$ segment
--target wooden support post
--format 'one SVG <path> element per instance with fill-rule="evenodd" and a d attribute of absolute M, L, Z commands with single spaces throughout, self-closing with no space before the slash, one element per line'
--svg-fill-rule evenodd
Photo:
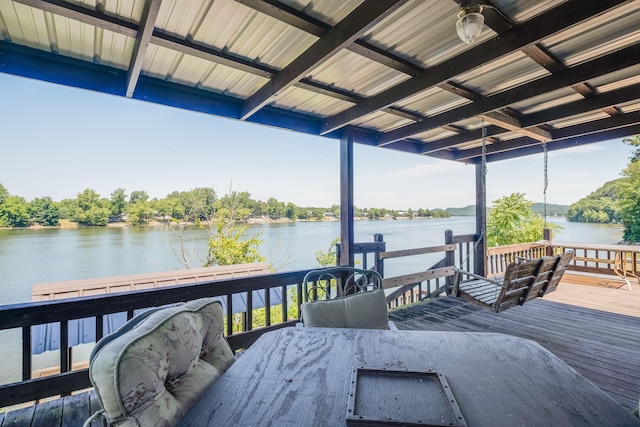
<path fill-rule="evenodd" d="M 379 253 L 381 252 L 374 252 L 374 266 L 376 271 L 383 277 L 384 277 L 384 259 L 379 259 Z M 384 244 L 384 239 L 383 234 L 377 232 L 374 236 L 374 241 L 377 242 L 381 242 L 383 245 L 382 251 L 386 251 L 386 244 Z"/>
<path fill-rule="evenodd" d="M 445 251 L 445 266 L 455 266 L 455 251 Z M 445 244 L 453 244 L 453 230 L 445 230 Z M 445 287 L 447 295 L 450 294 L 453 287 L 452 279 L 449 275 L 445 280 L 446 287 Z"/>
<path fill-rule="evenodd" d="M 549 243 L 548 244 L 545 249 L 546 253 L 547 256 L 551 256 L 553 255 L 552 236 L 552 230 L 548 228 L 544 228 L 546 229 L 543 229 L 543 240 L 544 240 Z"/>
<path fill-rule="evenodd" d="M 354 266 L 354 231 L 353 176 L 353 130 L 352 126 L 347 126 L 343 131 L 340 144 L 340 195 L 341 209 L 340 207 L 341 238 L 340 265 L 347 266 Z"/>
<path fill-rule="evenodd" d="M 486 240 L 486 181 L 484 171 L 484 166 L 481 161 L 475 164 L 476 192 L 476 233 L 478 241 L 475 247 L 474 256 L 474 273 L 481 276 L 486 276 L 486 251 L 487 249 Z"/>

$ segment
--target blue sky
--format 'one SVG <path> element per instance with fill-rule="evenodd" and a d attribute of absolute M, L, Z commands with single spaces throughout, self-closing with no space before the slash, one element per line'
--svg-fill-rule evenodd
<path fill-rule="evenodd" d="M 134 190 L 146 190 L 150 196 L 160 198 L 175 190 L 182 191 L 197 187 L 213 187 L 221 195 L 230 189 L 250 192 L 253 198 L 266 201 L 269 197 L 303 206 L 328 206 L 339 203 L 339 141 L 331 140 L 152 104 L 8 75 L 0 73 L 0 181 L 11 193 L 31 200 L 35 197 L 49 196 L 56 200 L 74 197 L 86 188 L 92 188 L 105 198 L 121 186 L 129 193 Z M 473 166 L 355 144 L 355 204 L 359 207 L 383 207 L 392 209 L 460 207 L 475 203 Z M 571 204 L 608 181 L 619 177 L 632 151 L 618 139 L 549 153 L 549 186 L 546 199 L 550 203 Z M 543 159 L 542 154 L 488 164 L 487 197 L 489 202 L 513 192 L 522 192 L 530 201 L 542 201 Z"/>

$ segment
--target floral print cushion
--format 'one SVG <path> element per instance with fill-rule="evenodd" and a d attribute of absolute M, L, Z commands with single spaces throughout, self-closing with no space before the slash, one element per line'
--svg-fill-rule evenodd
<path fill-rule="evenodd" d="M 154 313 L 134 328 L 123 333 L 98 350 L 91 362 L 89 374 L 103 408 L 103 414 L 112 426 L 175 426 L 207 388 L 221 376 L 236 359 L 223 335 L 223 317 L 221 303 L 208 299 L 199 299 L 180 306 L 167 308 Z"/>

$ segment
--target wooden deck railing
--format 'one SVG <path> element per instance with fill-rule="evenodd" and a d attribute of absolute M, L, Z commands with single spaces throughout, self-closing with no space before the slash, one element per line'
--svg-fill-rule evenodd
<path fill-rule="evenodd" d="M 533 243 L 527 243 L 494 247 L 487 248 L 487 268 L 486 277 L 494 277 L 503 275 L 509 263 L 516 262 L 518 257 L 527 258 L 539 258 L 548 254 L 548 250 L 549 246 L 548 242 L 535 242 Z"/>
<path fill-rule="evenodd" d="M 223 297 L 226 301 L 226 336 L 233 350 L 249 347 L 262 334 L 270 330 L 293 325 L 298 321 L 298 306 L 303 302 L 302 279 L 310 269 L 292 272 L 221 280 L 213 280 L 161 289 L 148 289 L 116 294 L 90 296 L 51 301 L 40 301 L 0 307 L 0 330 L 20 329 L 22 337 L 22 382 L 0 385 L 0 408 L 54 395 L 64 395 L 90 386 L 87 368 L 71 372 L 72 360 L 68 336 L 70 320 L 95 318 L 97 340 L 101 338 L 106 315 L 125 312 L 130 319 L 136 310 L 206 297 Z M 387 287 L 399 287 L 388 298 L 389 307 L 395 307 L 409 303 L 426 296 L 433 296 L 447 291 L 450 287 L 447 278 L 451 275 L 456 251 L 461 252 L 460 259 L 468 258 L 469 242 L 473 241 L 473 235 L 455 239 L 450 231 L 446 233 L 449 243 L 441 246 L 387 252 L 381 233 L 374 236 L 374 242 L 355 244 L 356 253 L 362 256 L 362 268 L 374 268 L 383 274 L 385 259 L 440 252 L 444 252 L 444 258 L 425 271 L 385 279 Z M 32 380 L 32 327 L 55 322 L 60 324 L 60 373 Z M 264 292 L 265 306 L 271 306 L 270 290 L 274 288 L 279 288 L 283 296 L 280 306 L 281 318 L 273 319 L 270 310 L 265 310 L 263 326 L 254 328 L 253 291 Z M 247 310 L 243 314 L 242 331 L 234 332 L 231 320 L 234 316 L 232 298 L 233 294 L 244 294 Z M 294 315 L 290 318 L 288 314 L 290 305 L 295 304 Z"/>
<path fill-rule="evenodd" d="M 574 271 L 593 274 L 616 275 L 625 281 L 630 289 L 630 280 L 640 280 L 640 246 L 632 245 L 614 245 L 561 242 L 553 242 L 553 250 L 558 253 L 568 250 L 574 250 L 575 254 L 569 268 L 570 271 Z"/>
<path fill-rule="evenodd" d="M 68 335 L 69 321 L 76 319 L 96 318 L 96 338 L 102 337 L 104 318 L 108 314 L 126 312 L 130 318 L 136 310 L 206 297 L 220 297 L 226 300 L 226 336 L 233 350 L 249 347 L 261 334 L 271 330 L 294 325 L 298 320 L 298 306 L 303 302 L 302 281 L 308 270 L 231 279 L 208 281 L 161 289 L 149 289 L 117 294 L 90 296 L 63 300 L 31 302 L 0 307 L 0 330 L 20 329 L 22 337 L 22 382 L 0 385 L 0 408 L 60 394 L 65 395 L 91 386 L 87 369 L 69 371 L 72 364 Z M 444 245 L 393 251 L 387 251 L 382 235 L 375 235 L 375 242 L 355 244 L 356 252 L 362 255 L 362 267 L 384 271 L 384 260 L 438 253 L 443 253 L 443 258 L 424 271 L 384 278 L 384 288 L 395 288 L 386 296 L 389 307 L 397 307 L 450 291 L 454 266 L 473 272 L 477 239 L 475 235 L 454 236 L 451 231 L 446 231 Z M 578 271 L 617 274 L 626 277 L 637 277 L 640 270 L 640 247 L 629 247 L 560 243 L 550 246 L 547 241 L 488 249 L 488 275 L 496 276 L 503 272 L 507 264 L 518 257 L 538 257 L 553 251 L 557 253 L 570 248 L 577 252 L 570 268 Z M 60 322 L 60 373 L 32 380 L 31 329 L 36 325 Z M 278 318 L 273 318 L 271 310 L 266 310 L 260 327 L 254 319 L 253 291 L 264 292 L 265 306 L 271 306 L 270 289 L 281 289 L 283 295 Z M 230 320 L 234 316 L 232 297 L 236 294 L 244 294 L 247 310 L 243 315 L 242 330 L 236 333 Z M 293 303 L 295 316 L 287 314 Z"/>
<path fill-rule="evenodd" d="M 368 257 L 372 254 L 375 267 L 383 276 L 384 260 L 394 259 L 439 253 L 443 253 L 443 258 L 421 272 L 413 273 L 392 277 L 384 277 L 383 284 L 385 289 L 395 288 L 387 296 L 387 302 L 390 308 L 395 308 L 421 300 L 449 292 L 451 288 L 451 278 L 454 272 L 452 267 L 457 266 L 463 268 L 468 271 L 475 272 L 473 261 L 478 236 L 472 234 L 455 236 L 451 230 L 447 230 L 444 235 L 445 241 L 444 245 L 406 249 L 386 252 L 382 234 L 376 234 L 374 243 L 356 245 L 356 253 L 361 255 L 366 269 Z M 340 249 L 338 244 L 337 254 Z"/>
<path fill-rule="evenodd" d="M 234 279 L 220 280 L 160 289 L 144 290 L 116 294 L 84 297 L 62 300 L 35 302 L 2 306 L 0 310 L 0 330 L 22 329 L 22 382 L 0 386 L 0 408 L 60 394 L 65 395 L 91 386 L 88 376 L 88 369 L 70 371 L 71 361 L 71 352 L 68 343 L 68 325 L 70 320 L 95 317 L 96 321 L 96 337 L 101 338 L 103 329 L 104 316 L 114 313 L 127 312 L 130 319 L 133 315 L 134 310 L 158 306 L 207 297 L 221 297 L 226 300 L 227 314 L 227 339 L 234 350 L 249 347 L 263 332 L 295 324 L 298 318 L 288 319 L 288 304 L 300 304 L 301 287 L 302 279 L 308 270 L 290 272 Z M 31 326 L 60 322 L 60 374 L 31 380 L 32 363 L 31 348 Z M 263 291 L 266 304 L 270 307 L 270 292 L 271 288 L 280 288 L 283 296 L 281 306 L 281 319 L 271 319 L 270 310 L 266 310 L 266 326 L 254 329 L 252 316 L 253 310 L 252 296 L 254 291 Z M 245 294 L 247 310 L 246 310 L 243 332 L 234 333 L 231 322 L 233 310 L 232 298 L 233 294 Z M 295 295 L 296 301 L 289 301 L 290 295 Z M 298 290 L 295 294 L 286 292 L 291 289 Z"/>

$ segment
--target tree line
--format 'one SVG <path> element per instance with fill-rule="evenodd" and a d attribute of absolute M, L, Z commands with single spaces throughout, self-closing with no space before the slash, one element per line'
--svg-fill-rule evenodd
<path fill-rule="evenodd" d="M 640 242 L 640 134 L 630 138 L 623 139 L 624 143 L 636 148 L 627 166 L 621 173 L 622 177 L 616 180 L 608 182 L 598 189 L 570 206 L 567 215 L 569 221 L 597 223 L 623 223 L 623 239 L 628 242 Z"/>
<path fill-rule="evenodd" d="M 291 220 L 319 220 L 326 216 L 340 216 L 340 205 L 334 205 L 330 207 L 300 207 L 291 202 L 283 202 L 271 197 L 266 202 L 252 199 L 249 192 L 231 191 L 220 197 L 214 189 L 205 187 L 195 188 L 188 191 L 175 191 L 160 199 L 150 197 L 145 190 L 134 190 L 129 195 L 123 187 L 113 191 L 108 198 L 89 188 L 77 194 L 76 198 L 55 201 L 50 197 L 38 197 L 28 202 L 24 197 L 10 194 L 7 188 L 0 184 L 0 226 L 13 227 L 27 227 L 32 225 L 59 226 L 61 219 L 87 226 L 103 226 L 111 222 L 126 222 L 136 225 L 142 225 L 154 221 L 169 222 L 204 221 L 214 217 L 228 218 L 234 222 L 242 222 L 251 217 L 268 217 L 272 219 L 287 218 Z M 401 211 L 382 208 L 368 208 L 360 209 L 355 207 L 355 216 L 374 220 L 388 218 L 409 217 L 449 217 L 449 213 L 442 209 L 424 209 Z"/>

